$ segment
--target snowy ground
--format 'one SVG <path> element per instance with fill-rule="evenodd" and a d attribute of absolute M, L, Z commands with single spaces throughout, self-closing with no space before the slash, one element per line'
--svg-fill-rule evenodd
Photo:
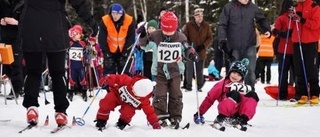
<path fill-rule="evenodd" d="M 83 126 L 77 126 L 65 130 L 56 134 L 51 134 L 50 132 L 56 125 L 54 119 L 53 100 L 51 91 L 47 95 L 50 105 L 45 105 L 42 92 L 40 95 L 39 102 L 41 106 L 39 108 L 39 126 L 35 128 L 20 134 L 17 132 L 27 125 L 26 120 L 26 109 L 22 105 L 22 98 L 18 98 L 19 105 L 16 105 L 14 101 L 8 101 L 8 105 L 4 105 L 4 98 L 0 96 L 0 120 L 10 119 L 10 122 L 0 122 L 1 136 L 10 137 L 36 137 L 47 137 L 51 136 L 60 137 L 83 137 L 94 136 L 117 137 L 179 137 L 196 137 L 194 136 L 203 137 L 215 136 L 232 137 L 284 137 L 319 136 L 320 126 L 319 127 L 320 117 L 320 107 L 316 106 L 296 107 L 285 107 L 280 105 L 287 104 L 291 104 L 288 102 L 279 102 L 279 106 L 276 106 L 276 101 L 267 95 L 265 93 L 263 84 L 257 83 L 256 88 L 260 98 L 260 100 L 255 117 L 248 122 L 254 126 L 248 128 L 247 132 L 240 131 L 232 128 L 233 127 L 227 128 L 225 132 L 222 132 L 211 128 L 208 124 L 214 120 L 217 114 L 216 102 L 204 116 L 206 120 L 206 124 L 202 125 L 198 125 L 194 124 L 192 118 L 197 109 L 196 92 L 183 92 L 184 94 L 183 103 L 184 101 L 183 117 L 181 125 L 183 125 L 190 122 L 190 128 L 187 130 L 173 130 L 169 129 L 153 130 L 147 123 L 145 116 L 142 111 L 137 111 L 137 112 L 129 126 L 122 131 L 114 127 L 119 115 L 117 110 L 111 114 L 107 129 L 102 132 L 97 131 L 94 126 L 94 122 L 95 116 L 98 109 L 98 102 L 107 93 L 104 91 L 100 92 L 99 94 L 92 104 L 88 112 L 84 117 L 86 124 Z M 77 95 L 67 111 L 69 118 L 69 125 L 71 125 L 72 117 L 82 117 L 84 112 L 91 102 L 93 98 L 89 98 L 88 102 L 85 102 Z M 203 88 L 203 92 L 199 93 L 199 102 L 200 104 L 215 82 L 207 82 Z M 277 66 L 273 66 L 272 79 L 271 83 L 277 83 Z M 49 126 L 44 127 L 43 125 L 47 115 L 49 115 Z"/>

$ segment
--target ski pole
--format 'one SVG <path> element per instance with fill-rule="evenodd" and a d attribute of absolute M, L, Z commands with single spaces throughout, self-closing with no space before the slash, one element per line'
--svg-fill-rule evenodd
<path fill-rule="evenodd" d="M 141 33 L 137 35 L 139 36 L 136 37 L 136 39 L 131 48 L 131 50 L 125 64 L 122 70 L 121 74 L 123 74 L 128 64 L 129 60 L 130 60 L 134 50 L 139 40 Z"/>
<path fill-rule="evenodd" d="M 310 91 L 308 87 L 308 81 L 305 67 L 304 58 L 302 50 L 301 40 L 299 27 L 298 25 L 298 21 L 295 22 L 298 36 L 299 46 L 300 53 L 301 59 L 301 61 L 303 69 L 304 76 L 306 89 L 307 89 L 308 99 L 310 99 Z M 311 105 L 311 104 L 309 101 L 310 105 Z"/>
<path fill-rule="evenodd" d="M 279 81 L 278 94 L 278 98 L 276 102 L 276 106 L 278 106 L 278 104 L 280 97 L 280 92 L 282 83 L 283 75 L 284 67 L 284 63 L 286 58 L 285 58 L 286 56 L 288 43 L 289 35 L 290 31 L 289 31 L 291 27 L 292 17 L 289 17 L 289 21 L 288 28 L 286 35 L 285 48 L 282 62 L 281 66 L 280 77 Z"/>
<path fill-rule="evenodd" d="M 42 73 L 41 77 L 41 81 L 43 86 L 43 91 L 42 91 L 44 94 L 45 101 L 45 105 L 49 104 L 51 103 L 47 100 L 46 93 L 44 85 L 45 85 L 44 80 L 44 76 L 48 71 L 48 69 L 47 69 Z"/>
<path fill-rule="evenodd" d="M 89 105 L 86 109 L 84 113 L 81 118 L 79 117 L 75 119 L 75 120 L 77 124 L 77 125 L 81 126 L 85 125 L 85 122 L 83 118 L 84 118 L 84 117 L 87 113 L 95 99 L 99 93 L 101 89 L 101 87 L 99 87 L 99 88 L 92 100 Z"/>

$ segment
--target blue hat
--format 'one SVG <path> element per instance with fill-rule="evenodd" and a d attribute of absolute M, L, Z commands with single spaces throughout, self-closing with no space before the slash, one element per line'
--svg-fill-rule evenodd
<path fill-rule="evenodd" d="M 123 14 L 124 11 L 122 5 L 117 3 L 113 4 L 111 6 L 111 13 L 115 13 L 114 12 L 119 14 Z"/>

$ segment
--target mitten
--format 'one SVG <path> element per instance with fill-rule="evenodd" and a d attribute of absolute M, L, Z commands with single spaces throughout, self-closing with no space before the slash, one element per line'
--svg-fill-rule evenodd
<path fill-rule="evenodd" d="M 107 76 L 103 76 L 105 77 L 101 77 L 99 81 L 99 85 L 101 88 L 104 84 L 105 85 L 107 78 Z"/>
<path fill-rule="evenodd" d="M 194 48 L 190 47 L 188 49 L 187 47 L 186 56 L 187 54 L 187 59 L 191 60 L 192 61 L 197 61 L 198 59 L 198 54 L 196 53 Z"/>
<path fill-rule="evenodd" d="M 161 126 L 159 122 L 154 122 L 156 123 L 152 124 L 153 129 L 161 129 Z"/>
<path fill-rule="evenodd" d="M 130 48 L 124 49 L 123 50 L 121 54 L 123 56 L 121 57 L 128 58 L 129 55 L 131 51 L 131 46 Z"/>
<path fill-rule="evenodd" d="M 105 128 L 107 121 L 105 120 L 97 119 L 93 121 L 97 123 L 96 124 L 95 126 L 100 129 L 101 129 Z"/>
<path fill-rule="evenodd" d="M 127 125 L 129 124 L 125 122 L 119 118 L 117 124 L 116 122 L 116 127 L 120 129 L 121 130 L 123 130 L 126 126 Z"/>
<path fill-rule="evenodd" d="M 205 123 L 205 122 L 204 118 L 201 114 L 198 118 L 198 112 L 193 115 L 194 119 L 194 122 L 197 124 L 201 124 L 199 123 L 203 124 Z"/>
<path fill-rule="evenodd" d="M 229 51 L 227 47 L 227 40 L 221 40 L 220 42 L 219 40 L 218 47 L 219 49 L 226 53 L 230 52 Z"/>
<path fill-rule="evenodd" d="M 200 52 L 205 49 L 205 46 L 202 44 L 198 46 L 195 48 L 195 50 L 197 53 Z"/>
<path fill-rule="evenodd" d="M 137 34 L 140 34 L 140 38 L 142 38 L 146 36 L 146 32 L 145 25 L 141 25 L 137 30 Z"/>

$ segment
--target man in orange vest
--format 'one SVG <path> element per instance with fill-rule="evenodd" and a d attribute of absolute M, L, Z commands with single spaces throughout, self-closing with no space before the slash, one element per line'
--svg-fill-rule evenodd
<path fill-rule="evenodd" d="M 129 67 L 126 69 L 124 67 L 127 59 L 129 55 L 135 39 L 135 24 L 133 20 L 133 17 L 125 13 L 124 9 L 123 9 L 122 5 L 118 4 L 119 3 L 115 3 L 110 6 L 108 14 L 102 17 L 102 20 L 99 26 L 100 26 L 99 34 L 98 39 L 98 43 L 99 43 L 104 56 L 104 75 L 111 74 L 120 74 L 124 68 L 124 72 L 129 74 Z M 130 62 L 127 64 L 131 64 Z"/>

